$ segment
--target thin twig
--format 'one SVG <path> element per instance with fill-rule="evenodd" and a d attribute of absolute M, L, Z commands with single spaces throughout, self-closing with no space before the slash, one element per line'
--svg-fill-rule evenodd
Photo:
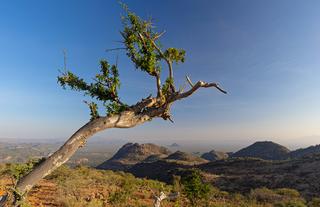
<path fill-rule="evenodd" d="M 126 50 L 126 48 L 121 48 L 123 47 L 119 48 L 115 48 L 107 49 L 104 51 L 109 52 L 119 50 Z"/>
<path fill-rule="evenodd" d="M 191 85 L 189 86 L 194 87 L 194 85 L 188 76 L 186 76 L 187 82 Z"/>
<path fill-rule="evenodd" d="M 159 34 L 158 34 L 153 38 L 153 42 L 154 41 L 160 38 L 166 31 L 165 30 Z"/>
<path fill-rule="evenodd" d="M 66 73 L 67 69 L 67 62 L 66 64 L 67 60 L 67 54 L 65 49 L 63 50 L 64 60 L 64 70 Z"/>

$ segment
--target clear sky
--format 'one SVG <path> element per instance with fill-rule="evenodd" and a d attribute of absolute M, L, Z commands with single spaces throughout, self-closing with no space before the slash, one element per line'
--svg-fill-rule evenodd
<path fill-rule="evenodd" d="M 123 130 L 116 129 L 105 132 L 97 136 L 113 139 L 127 138 L 133 141 L 140 139 L 158 140 L 172 142 L 178 140 L 193 143 L 245 143 L 257 140 L 272 140 L 285 144 L 320 144 L 320 23 L 320 1 L 287 0 L 251 1 L 173 0 L 145 1 L 123 1 L 141 17 L 152 17 L 160 30 L 167 30 L 162 42 L 164 46 L 183 48 L 187 50 L 186 63 L 174 69 L 179 85 L 185 84 L 184 78 L 187 73 L 194 82 L 199 80 L 219 82 L 230 94 L 224 95 L 212 89 L 204 89 L 189 99 L 177 103 L 173 108 L 174 124 L 159 119 L 133 129 Z M 103 57 L 114 63 L 118 54 L 122 86 L 120 94 L 126 102 L 133 103 L 155 91 L 155 85 L 144 73 L 135 70 L 123 52 L 105 53 L 106 48 L 122 47 L 117 41 L 121 40 L 119 33 L 121 26 L 120 16 L 122 10 L 117 1 L 99 0 L 11 1 L 1 1 L 0 9 L 0 138 L 36 138 L 61 139 L 69 137 L 74 131 L 89 120 L 89 111 L 82 101 L 88 99 L 75 92 L 61 89 L 57 82 L 56 78 L 63 65 L 63 49 L 67 50 L 67 67 L 89 81 L 99 68 L 98 61 Z"/>

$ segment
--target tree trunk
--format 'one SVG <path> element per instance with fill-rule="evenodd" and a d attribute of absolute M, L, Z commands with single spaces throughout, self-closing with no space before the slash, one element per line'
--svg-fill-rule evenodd
<path fill-rule="evenodd" d="M 30 190 L 39 180 L 48 175 L 53 171 L 63 164 L 68 161 L 73 154 L 77 151 L 79 147 L 83 146 L 86 142 L 86 140 L 96 133 L 103 130 L 116 127 L 119 128 L 126 128 L 131 127 L 137 124 L 134 114 L 129 112 L 125 112 L 121 114 L 108 117 L 104 117 L 98 118 L 89 122 L 82 127 L 69 138 L 62 147 L 37 166 L 28 174 L 19 180 L 16 186 L 18 193 L 24 194 Z"/>
<path fill-rule="evenodd" d="M 24 193 L 28 191 L 42 178 L 49 174 L 68 160 L 77 150 L 80 147 L 84 144 L 87 138 L 93 135 L 96 131 L 92 122 L 89 122 L 81 128 L 68 139 L 62 147 L 44 161 L 34 168 L 31 172 L 21 179 L 18 182 L 16 187 L 19 193 Z"/>

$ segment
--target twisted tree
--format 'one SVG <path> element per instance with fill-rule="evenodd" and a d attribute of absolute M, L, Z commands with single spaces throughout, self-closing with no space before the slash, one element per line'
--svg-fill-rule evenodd
<path fill-rule="evenodd" d="M 191 88 L 185 91 L 176 89 L 174 81 L 173 64 L 183 63 L 185 60 L 185 53 L 184 49 L 170 48 L 163 49 L 159 41 L 164 32 L 160 33 L 154 30 L 151 20 L 143 20 L 125 7 L 126 14 L 122 17 L 123 27 L 121 34 L 126 54 L 134 64 L 136 68 L 146 73 L 155 80 L 156 90 L 156 95 L 147 97 L 133 105 L 129 105 L 123 102 L 119 96 L 118 92 L 120 85 L 120 79 L 117 65 L 110 65 L 108 61 L 104 60 L 100 60 L 100 71 L 95 77 L 92 83 L 87 82 L 70 71 L 63 72 L 58 78 L 58 83 L 64 88 L 69 88 L 73 90 L 82 92 L 86 95 L 99 102 L 104 106 L 105 114 L 98 113 L 103 110 L 98 108 L 97 102 L 86 102 L 91 112 L 91 120 L 83 126 L 77 131 L 53 154 L 40 163 L 29 173 L 18 181 L 16 187 L 16 191 L 20 195 L 24 195 L 42 178 L 49 174 L 64 163 L 81 147 L 86 143 L 87 139 L 96 133 L 111 128 L 131 128 L 156 118 L 160 118 L 172 121 L 170 111 L 171 106 L 174 102 L 188 97 L 201 88 L 207 88 L 214 87 L 223 93 L 227 93 L 219 87 L 217 83 L 208 83 L 200 81 L 193 84 L 187 76 L 187 81 Z M 160 76 L 163 69 L 161 65 L 162 60 L 167 65 L 168 73 L 166 80 L 162 84 Z"/>

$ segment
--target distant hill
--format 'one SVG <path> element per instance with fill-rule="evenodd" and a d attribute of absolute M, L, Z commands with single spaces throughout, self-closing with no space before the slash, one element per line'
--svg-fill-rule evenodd
<path fill-rule="evenodd" d="M 253 158 L 236 158 L 218 161 L 200 165 L 199 168 L 204 172 L 220 176 L 219 178 L 213 181 L 218 188 L 228 191 L 248 192 L 252 189 L 262 187 L 262 186 L 270 188 L 294 188 L 308 198 L 316 196 L 320 197 L 320 154 L 292 160 L 276 161 L 270 161 Z"/>
<path fill-rule="evenodd" d="M 24 163 L 31 159 L 37 159 L 48 156 L 58 149 L 63 143 L 57 142 L 44 142 L 46 141 L 38 142 L 17 142 L 12 141 L 10 142 L 0 142 L 0 163 Z M 67 163 L 70 166 L 85 165 L 94 167 L 107 159 L 111 157 L 114 151 L 108 144 L 103 145 L 103 144 L 88 143 L 84 148 L 79 149 L 76 153 Z"/>
<path fill-rule="evenodd" d="M 98 169 L 122 170 L 125 170 L 129 168 L 133 165 L 143 161 L 147 158 L 152 155 L 158 155 L 167 156 L 171 153 L 167 148 L 163 147 L 153 144 L 149 143 L 145 144 L 131 143 L 127 143 L 119 149 L 117 153 L 110 159 L 97 166 Z"/>
<path fill-rule="evenodd" d="M 316 146 L 312 146 L 305 148 L 301 148 L 294 151 L 291 151 L 289 156 L 291 157 L 289 158 L 295 159 L 307 156 L 311 156 L 316 154 L 320 154 L 320 145 L 314 145 Z"/>
<path fill-rule="evenodd" d="M 208 161 L 197 156 L 185 152 L 177 151 L 164 158 L 160 159 L 155 159 L 150 162 L 142 162 L 135 164 L 127 171 L 138 177 L 147 177 L 151 179 L 155 179 L 160 180 L 167 182 L 171 182 L 173 173 L 177 169 L 186 169 L 194 167 L 208 162 Z M 155 156 L 151 156 L 149 157 L 155 158 Z"/>
<path fill-rule="evenodd" d="M 209 161 L 214 161 L 224 159 L 226 159 L 230 156 L 227 153 L 213 150 L 209 151 L 211 152 L 204 153 L 201 157 L 202 158 Z"/>
<path fill-rule="evenodd" d="M 195 164 L 204 163 L 208 161 L 197 156 L 184 152 L 180 151 L 177 151 L 171 154 L 167 157 L 164 159 L 169 160 L 182 161 L 191 163 Z"/>
<path fill-rule="evenodd" d="M 236 152 L 231 156 L 234 157 L 252 157 L 259 158 L 267 160 L 283 160 L 288 158 L 289 156 L 290 150 L 283 146 L 273 142 L 269 141 L 264 141 L 260 142 L 256 142 L 253 144 Z"/>
<path fill-rule="evenodd" d="M 130 168 L 128 171 L 130 173 L 137 177 L 152 179 L 159 180 L 169 183 L 172 182 L 173 175 L 173 171 L 177 169 L 182 169 L 186 168 L 186 169 L 191 167 L 195 165 L 185 165 L 183 161 L 178 162 L 170 160 L 162 159 L 154 162 L 144 163 L 138 163 Z"/>
<path fill-rule="evenodd" d="M 177 147 L 175 148 L 180 147 L 180 145 L 176 143 L 172 143 L 174 144 L 169 145 L 169 147 Z"/>
<path fill-rule="evenodd" d="M 149 163 L 154 162 L 165 158 L 168 156 L 165 154 L 154 154 L 147 157 L 147 158 L 142 161 L 142 163 Z"/>

